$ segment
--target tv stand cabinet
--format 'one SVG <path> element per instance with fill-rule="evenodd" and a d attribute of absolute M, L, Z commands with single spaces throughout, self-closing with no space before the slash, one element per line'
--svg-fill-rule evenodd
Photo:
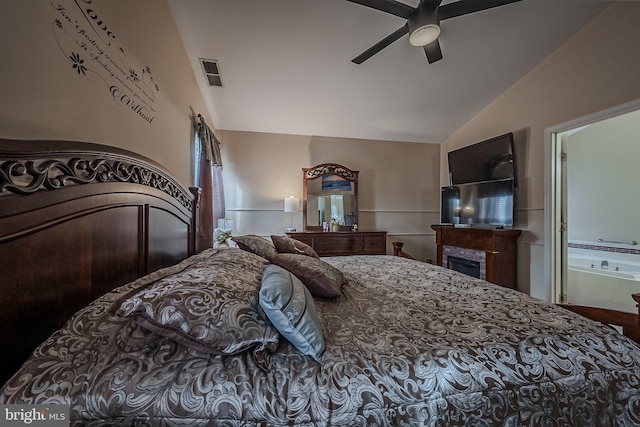
<path fill-rule="evenodd" d="M 432 225 L 431 228 L 436 232 L 437 264 L 441 266 L 447 267 L 447 263 L 442 261 L 449 255 L 459 256 L 463 258 L 477 256 L 476 261 L 480 262 L 485 277 L 480 277 L 490 282 L 509 288 L 515 289 L 517 282 L 517 240 L 522 230 L 511 229 L 469 228 L 455 227 L 451 225 Z"/>

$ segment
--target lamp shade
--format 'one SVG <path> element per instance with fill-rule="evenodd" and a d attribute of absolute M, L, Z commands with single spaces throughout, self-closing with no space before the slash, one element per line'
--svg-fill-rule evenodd
<path fill-rule="evenodd" d="M 294 213 L 299 211 L 299 202 L 300 202 L 299 198 L 293 197 L 295 196 L 291 196 L 289 197 L 284 199 L 284 212 L 287 212 Z"/>

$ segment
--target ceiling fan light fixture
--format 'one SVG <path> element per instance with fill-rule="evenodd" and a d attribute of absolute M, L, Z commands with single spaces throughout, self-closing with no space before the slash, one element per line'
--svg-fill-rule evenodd
<path fill-rule="evenodd" d="M 413 46 L 418 47 L 422 47 L 427 45 L 435 41 L 439 37 L 440 33 L 440 28 L 437 24 L 429 23 L 419 27 L 412 31 L 409 35 L 409 43 Z"/>

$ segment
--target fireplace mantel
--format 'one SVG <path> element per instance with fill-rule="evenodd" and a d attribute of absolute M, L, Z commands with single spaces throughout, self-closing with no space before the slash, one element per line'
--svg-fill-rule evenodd
<path fill-rule="evenodd" d="M 443 254 L 448 247 L 448 253 L 456 252 L 457 257 L 471 252 L 484 254 L 484 257 L 476 257 L 482 261 L 483 277 L 488 281 L 506 287 L 515 289 L 517 281 L 517 240 L 522 230 L 511 229 L 469 228 L 455 227 L 451 225 L 432 225 L 431 227 L 436 233 L 437 257 L 437 264 L 443 267 Z"/>

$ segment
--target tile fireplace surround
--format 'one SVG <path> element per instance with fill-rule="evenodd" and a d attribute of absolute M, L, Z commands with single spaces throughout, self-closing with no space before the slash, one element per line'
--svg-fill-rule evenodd
<path fill-rule="evenodd" d="M 437 257 L 437 264 L 441 266 L 447 266 L 447 257 L 452 256 L 480 263 L 480 278 L 502 286 L 515 289 L 517 281 L 517 240 L 522 230 L 510 229 L 468 228 L 460 228 L 449 225 L 432 225 L 431 227 L 436 233 Z"/>
<path fill-rule="evenodd" d="M 445 245 L 442 250 L 443 251 L 442 258 L 442 266 L 446 267 L 449 265 L 448 261 L 448 257 L 456 257 L 471 261 L 478 262 L 480 266 L 480 279 L 486 280 L 486 254 L 484 251 Z"/>

